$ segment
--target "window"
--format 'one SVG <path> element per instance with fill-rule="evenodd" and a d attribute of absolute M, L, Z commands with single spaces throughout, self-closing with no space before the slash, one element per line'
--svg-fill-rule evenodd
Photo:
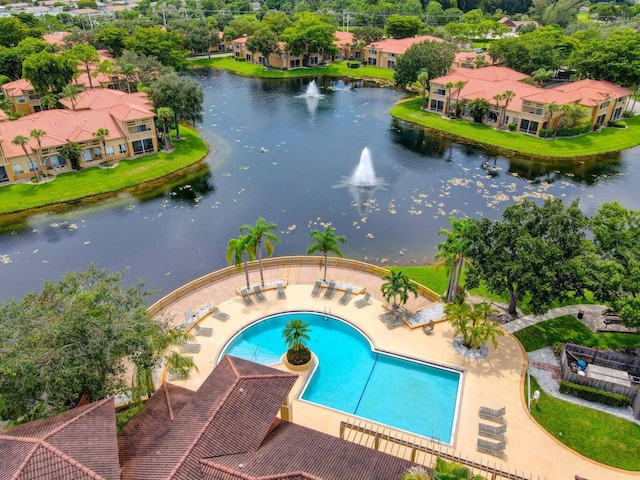
<path fill-rule="evenodd" d="M 595 126 L 596 128 L 600 126 L 604 123 L 606 116 L 606 114 L 600 114 L 596 119 Z"/>
<path fill-rule="evenodd" d="M 300 59 L 291 59 L 290 62 L 290 68 L 296 68 L 300 67 Z"/>
<path fill-rule="evenodd" d="M 12 166 L 12 170 L 14 175 L 19 175 L 24 173 L 23 167 L 22 164 L 13 164 Z"/>
<path fill-rule="evenodd" d="M 126 144 L 119 144 L 118 146 L 120 155 L 121 154 L 126 154 L 127 152 L 127 148 Z"/>
<path fill-rule="evenodd" d="M 265 57 L 261 56 L 259 56 L 259 64 L 264 65 L 265 65 L 266 61 Z"/>
<path fill-rule="evenodd" d="M 246 61 L 251 62 L 252 58 L 251 59 L 251 54 L 245 54 L 245 57 Z"/>
<path fill-rule="evenodd" d="M 318 65 L 318 58 L 317 56 L 315 57 L 310 57 L 309 60 L 309 65 Z"/>
<path fill-rule="evenodd" d="M 29 160 L 28 161 L 29 171 L 34 172 L 38 170 L 38 166 L 35 160 L 31 159 Z"/>
<path fill-rule="evenodd" d="M 373 49 L 370 49 L 369 52 L 369 54 L 373 55 L 377 55 L 377 50 Z"/>
<path fill-rule="evenodd" d="M 375 66 L 376 66 L 377 62 L 376 58 L 368 58 L 368 65 Z"/>
<path fill-rule="evenodd" d="M 132 129 L 132 132 L 135 133 L 139 133 L 144 132 L 147 130 L 146 125 L 142 124 L 144 125 L 134 125 Z"/>
<path fill-rule="evenodd" d="M 19 96 L 17 97 L 18 103 L 25 103 L 25 97 L 23 96 Z"/>
<path fill-rule="evenodd" d="M 438 88 L 436 93 L 439 95 L 446 95 L 446 90 L 441 88 Z"/>
<path fill-rule="evenodd" d="M 387 62 L 387 68 L 390 68 L 391 69 L 395 67 L 395 61 L 389 60 Z"/>
<path fill-rule="evenodd" d="M 537 116 L 538 115 L 542 115 L 543 113 L 543 109 L 541 108 L 536 108 L 535 112 Z"/>
<path fill-rule="evenodd" d="M 607 102 L 603 102 L 600 106 L 600 109 L 604 109 L 608 107 L 610 104 L 610 102 L 609 101 L 605 101 Z"/>
<path fill-rule="evenodd" d="M 82 158 L 84 162 L 88 162 L 92 160 L 91 149 L 84 149 L 82 153 Z"/>
<path fill-rule="evenodd" d="M 612 116 L 612 120 L 620 117 L 622 113 L 622 107 L 619 107 L 615 109 Z"/>
<path fill-rule="evenodd" d="M 114 155 L 114 150 L 113 146 L 106 146 L 105 150 L 108 157 Z"/>

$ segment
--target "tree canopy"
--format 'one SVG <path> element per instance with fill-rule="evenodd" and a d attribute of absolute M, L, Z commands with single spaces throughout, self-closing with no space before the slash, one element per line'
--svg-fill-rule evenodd
<path fill-rule="evenodd" d="M 420 18 L 413 16 L 396 14 L 387 18 L 386 23 L 386 32 L 389 37 L 398 39 L 412 37 L 417 35 L 421 31 L 424 26 L 424 24 Z"/>
<path fill-rule="evenodd" d="M 450 67 L 455 55 L 455 46 L 449 42 L 425 41 L 413 45 L 401 56 L 397 59 L 394 71 L 394 79 L 397 86 L 405 87 L 415 82 L 421 72 L 427 73 L 430 80 L 442 74 Z"/>
<path fill-rule="evenodd" d="M 91 402 L 125 389 L 131 380 L 125 378 L 125 361 L 145 368 L 156 356 L 155 345 L 164 344 L 171 335 L 171 329 L 167 323 L 151 318 L 145 306 L 150 294 L 141 281 L 128 288 L 122 286 L 123 273 L 114 273 L 92 267 L 83 272 L 69 272 L 57 282 L 46 281 L 42 291 L 29 293 L 20 301 L 10 300 L 0 304 L 0 415 L 3 420 L 25 421 L 53 415 L 74 407 L 84 394 Z"/>
<path fill-rule="evenodd" d="M 173 110 L 176 129 L 176 139 L 180 139 L 179 130 L 179 122 L 184 121 L 196 124 L 202 122 L 203 116 L 203 109 L 204 93 L 201 84 L 191 77 L 181 76 L 175 73 L 170 73 L 161 76 L 154 82 L 151 85 L 149 94 L 156 107 L 168 107 Z"/>
<path fill-rule="evenodd" d="M 553 301 L 565 299 L 573 295 L 582 296 L 585 284 L 584 276 L 579 274 L 582 256 L 586 250 L 586 232 L 587 220 L 575 200 L 565 209 L 561 199 L 548 199 L 540 206 L 526 199 L 504 209 L 502 220 L 474 219 L 469 232 L 471 243 L 468 253 L 471 264 L 467 271 L 466 286 L 471 289 L 483 282 L 492 293 L 499 294 L 508 293 L 510 298 L 509 313 L 515 315 L 518 300 L 526 294 L 530 295 L 530 305 L 533 313 L 538 314 L 546 312 Z"/>
<path fill-rule="evenodd" d="M 178 32 L 166 32 L 160 27 L 150 27 L 146 28 L 137 28 L 134 34 L 125 39 L 125 48 L 131 50 L 143 55 L 156 57 L 163 65 L 172 67 L 177 70 L 186 70 L 187 66 L 186 57 L 187 52 L 183 47 L 184 38 Z"/>
<path fill-rule="evenodd" d="M 295 22 L 292 26 L 285 29 L 281 36 L 286 45 L 287 49 L 292 51 L 296 55 L 304 54 L 306 56 L 312 53 L 332 53 L 336 48 L 334 44 L 335 36 L 335 26 L 326 17 L 319 15 L 306 12 L 297 17 Z"/>
<path fill-rule="evenodd" d="M 58 93 L 71 81 L 75 73 L 75 68 L 71 65 L 65 56 L 55 55 L 43 50 L 37 53 L 28 56 L 24 59 L 22 67 L 22 76 L 30 81 L 36 92 L 43 96 L 51 92 Z"/>

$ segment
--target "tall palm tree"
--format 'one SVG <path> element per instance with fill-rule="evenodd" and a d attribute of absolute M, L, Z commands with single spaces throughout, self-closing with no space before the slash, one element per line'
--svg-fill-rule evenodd
<path fill-rule="evenodd" d="M 560 113 L 557 120 L 554 125 L 553 134 L 552 138 L 555 138 L 563 115 L 564 115 L 564 111 L 560 105 L 559 106 L 556 102 L 552 102 L 545 105 L 545 109 L 546 113 L 550 115 L 550 124 L 556 115 L 556 114 Z"/>
<path fill-rule="evenodd" d="M 106 154 L 106 139 L 109 135 L 110 131 L 106 128 L 102 127 L 96 130 L 96 131 L 92 133 L 92 136 L 98 139 L 100 143 L 101 147 L 102 158 L 108 165 L 109 161 Z"/>
<path fill-rule="evenodd" d="M 418 74 L 417 78 L 417 82 L 420 86 L 422 91 L 422 100 L 421 109 L 425 109 L 426 105 L 426 101 L 429 82 L 429 74 L 423 71 Z"/>
<path fill-rule="evenodd" d="M 451 97 L 452 91 L 455 87 L 455 82 L 446 82 L 444 86 L 447 92 L 447 107 L 446 112 L 447 116 L 451 117 Z"/>
<path fill-rule="evenodd" d="M 38 150 L 37 154 L 41 164 L 43 172 L 43 175 L 47 176 L 47 171 L 43 160 L 41 151 L 42 147 L 41 142 L 42 138 L 46 136 L 46 131 L 39 129 L 32 129 L 29 133 L 30 137 L 35 139 L 38 145 Z"/>
<path fill-rule="evenodd" d="M 163 129 L 163 142 L 165 147 L 165 151 L 170 150 L 171 144 L 169 128 L 174 117 L 174 111 L 169 107 L 161 107 L 157 109 L 156 114 L 162 125 Z"/>
<path fill-rule="evenodd" d="M 306 343 L 310 338 L 308 334 L 310 331 L 308 324 L 302 320 L 294 318 L 287 323 L 283 329 L 282 336 L 288 348 L 295 351 L 300 350 L 306 347 Z"/>
<path fill-rule="evenodd" d="M 393 299 L 393 306 L 396 308 L 405 305 L 409 298 L 409 294 L 411 291 L 417 299 L 417 285 L 410 280 L 408 276 L 401 271 L 391 271 L 389 275 L 382 276 L 382 279 L 386 281 L 381 287 L 382 294 L 386 301 L 389 302 Z"/>
<path fill-rule="evenodd" d="M 496 94 L 492 97 L 496 102 L 496 107 L 497 113 L 496 120 L 497 128 L 500 128 L 500 115 L 501 109 L 500 102 L 503 98 L 502 94 Z"/>
<path fill-rule="evenodd" d="M 29 142 L 29 138 L 19 134 L 12 139 L 11 143 L 15 145 L 19 145 L 22 149 L 27 157 L 29 161 L 30 166 L 34 165 L 33 159 L 31 157 L 26 147 L 28 142 Z M 39 178 L 38 167 L 34 170 L 37 180 L 41 179 Z"/>
<path fill-rule="evenodd" d="M 56 95 L 52 94 L 48 94 L 41 97 L 40 102 L 42 108 L 46 110 L 48 110 L 55 109 L 58 103 L 58 99 Z"/>
<path fill-rule="evenodd" d="M 447 302 L 451 302 L 455 301 L 464 265 L 468 263 L 467 257 L 471 244 L 471 239 L 470 230 L 473 222 L 469 219 L 465 218 L 457 219 L 451 216 L 449 220 L 452 230 L 442 229 L 438 232 L 438 235 L 446 235 L 446 240 L 438 245 L 438 252 L 435 257 L 440 260 L 435 268 L 444 265 L 449 273 L 450 277 L 446 296 Z"/>
<path fill-rule="evenodd" d="M 259 217 L 254 225 L 244 225 L 240 228 L 240 232 L 248 234 L 254 239 L 254 244 L 256 249 L 259 266 L 261 285 L 264 286 L 264 281 L 262 263 L 262 245 L 265 245 L 267 256 L 272 256 L 275 242 L 279 244 L 280 240 L 274 232 L 277 230 L 277 225 L 272 222 L 266 222 L 264 218 Z"/>
<path fill-rule="evenodd" d="M 514 92 L 510 90 L 506 90 L 502 95 L 504 102 L 502 109 L 502 113 L 501 124 L 502 126 L 504 123 L 508 106 L 515 97 L 515 92 Z"/>
<path fill-rule="evenodd" d="M 314 242 L 308 247 L 307 254 L 310 255 L 316 252 L 322 252 L 324 257 L 324 275 L 323 280 L 326 281 L 327 267 L 327 260 L 329 252 L 335 253 L 338 257 L 342 258 L 342 253 L 338 245 L 340 243 L 345 244 L 347 241 L 346 237 L 341 235 L 337 236 L 335 234 L 335 230 L 332 226 L 327 226 L 324 231 L 312 230 L 310 231 L 310 235 Z"/>
<path fill-rule="evenodd" d="M 254 250 L 251 246 L 252 238 L 248 235 L 242 235 L 237 238 L 233 238 L 229 240 L 226 255 L 227 262 L 231 265 L 233 263 L 239 271 L 242 268 L 244 268 L 247 288 L 250 287 L 247 262 L 247 256 L 250 260 L 254 260 L 253 253 Z"/>
<path fill-rule="evenodd" d="M 72 168 L 76 169 L 80 169 L 80 161 L 82 157 L 82 149 L 78 143 L 74 142 L 69 142 L 64 145 L 60 151 L 60 154 L 71 163 Z"/>
<path fill-rule="evenodd" d="M 456 92 L 456 104 L 455 102 L 456 107 L 455 116 L 458 117 L 459 108 L 458 106 L 459 102 L 459 98 L 462 88 L 466 85 L 467 81 L 462 81 L 462 80 L 454 83 L 454 88 Z"/>
<path fill-rule="evenodd" d="M 65 85 L 60 93 L 60 98 L 67 98 L 71 101 L 72 107 L 75 111 L 76 105 L 76 101 L 79 93 L 82 91 L 80 87 L 72 84 Z"/>

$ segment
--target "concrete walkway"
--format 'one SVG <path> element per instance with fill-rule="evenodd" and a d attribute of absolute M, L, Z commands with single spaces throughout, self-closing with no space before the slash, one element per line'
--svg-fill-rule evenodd
<path fill-rule="evenodd" d="M 510 332 L 513 333 L 540 322 L 566 315 L 571 315 L 576 316 L 581 309 L 584 313 L 583 318 L 579 320 L 594 332 L 595 332 L 599 323 L 602 323 L 602 314 L 607 308 L 606 306 L 589 304 L 579 304 L 575 305 L 565 306 L 549 310 L 546 314 L 540 315 L 526 315 L 510 322 L 504 324 L 503 327 Z"/>

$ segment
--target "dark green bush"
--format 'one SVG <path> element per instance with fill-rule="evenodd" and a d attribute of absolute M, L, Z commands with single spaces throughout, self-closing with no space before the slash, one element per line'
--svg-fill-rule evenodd
<path fill-rule="evenodd" d="M 517 126 L 515 123 L 510 123 L 508 126 L 509 131 L 515 131 Z"/>
<path fill-rule="evenodd" d="M 555 356 L 558 357 L 559 357 L 564 347 L 564 343 L 562 342 L 555 342 L 552 344 L 552 348 Z"/>
<path fill-rule="evenodd" d="M 625 396 L 586 386 L 564 381 L 560 382 L 560 392 L 578 397 L 588 401 L 592 401 L 615 407 L 626 407 L 631 405 L 631 399 Z"/>
<path fill-rule="evenodd" d="M 629 110 L 625 111 L 624 111 L 622 115 L 625 118 L 632 118 L 634 116 L 634 112 Z"/>
<path fill-rule="evenodd" d="M 359 63 L 361 62 L 353 61 L 348 61 L 347 63 L 347 67 L 350 68 L 359 68 L 361 64 Z"/>
<path fill-rule="evenodd" d="M 590 124 L 585 125 L 579 126 L 571 128 L 562 129 L 558 129 L 556 133 L 556 137 L 567 137 L 580 135 L 588 132 L 592 129 Z M 553 129 L 541 129 L 539 133 L 539 137 L 544 138 L 552 138 L 554 133 Z"/>
<path fill-rule="evenodd" d="M 626 128 L 627 124 L 624 121 L 620 120 L 612 120 L 608 122 L 608 126 L 610 127 L 617 128 Z"/>
<path fill-rule="evenodd" d="M 239 62 L 244 62 L 247 60 L 243 57 L 234 57 L 234 61 Z"/>

